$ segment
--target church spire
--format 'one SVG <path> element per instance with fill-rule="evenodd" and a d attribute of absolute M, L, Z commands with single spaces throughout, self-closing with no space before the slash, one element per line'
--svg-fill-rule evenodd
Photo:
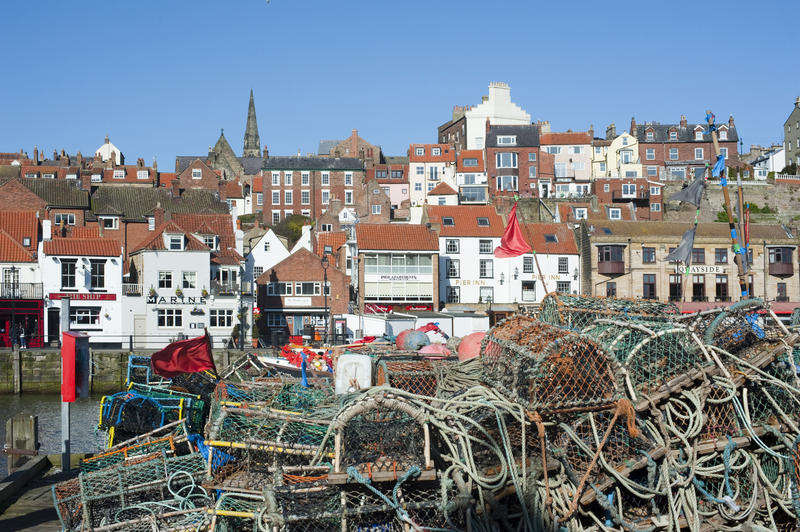
<path fill-rule="evenodd" d="M 251 88 L 246 128 L 244 138 L 244 142 L 243 157 L 261 157 L 260 142 L 258 131 L 254 101 L 253 91 Z"/>

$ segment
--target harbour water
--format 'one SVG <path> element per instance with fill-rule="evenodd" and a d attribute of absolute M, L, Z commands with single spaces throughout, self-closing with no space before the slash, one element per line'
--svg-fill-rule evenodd
<path fill-rule="evenodd" d="M 6 420 L 18 414 L 37 415 L 39 426 L 40 454 L 55 454 L 61 452 L 61 395 L 26 394 L 18 395 L 0 395 L 0 445 L 5 442 Z M 97 452 L 103 449 L 105 433 L 95 431 L 98 421 L 100 396 L 77 400 L 71 405 L 71 453 Z M 0 453 L 0 477 L 5 477 L 7 470 L 5 453 Z"/>

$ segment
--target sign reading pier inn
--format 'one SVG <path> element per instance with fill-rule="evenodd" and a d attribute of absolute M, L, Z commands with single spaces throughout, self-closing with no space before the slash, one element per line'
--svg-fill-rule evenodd
<path fill-rule="evenodd" d="M 177 304 L 194 305 L 203 305 L 207 304 L 207 299 L 204 297 L 176 297 L 178 296 L 165 297 L 155 295 L 157 296 L 148 296 L 146 303 L 149 304 L 169 304 L 173 305 Z"/>

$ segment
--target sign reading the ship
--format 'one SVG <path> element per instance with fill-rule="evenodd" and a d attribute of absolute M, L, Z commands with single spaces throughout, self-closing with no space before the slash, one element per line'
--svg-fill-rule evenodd
<path fill-rule="evenodd" d="M 89 301 L 103 301 L 116 300 L 116 294 L 112 293 L 50 293 L 48 297 L 51 300 L 59 300 L 63 298 L 69 298 L 70 300 Z"/>

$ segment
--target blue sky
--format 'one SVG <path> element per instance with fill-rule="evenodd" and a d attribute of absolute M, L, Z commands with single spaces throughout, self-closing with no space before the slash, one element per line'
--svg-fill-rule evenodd
<path fill-rule="evenodd" d="M 554 131 L 594 127 L 598 135 L 612 121 L 620 132 L 629 128 L 630 119 L 677 122 L 682 113 L 699 122 L 709 106 L 722 120 L 732 113 L 745 144 L 782 141 L 782 126 L 800 92 L 796 2 L 593 2 L 352 1 L 290 0 L 243 0 L 211 1 L 145 0 L 134 2 L 83 1 L 71 3 L 29 0 L 3 3 L 4 28 L 0 36 L 0 58 L 5 66 L 0 92 L 0 151 L 32 150 L 35 144 L 49 155 L 54 148 L 91 153 L 107 133 L 130 161 L 157 156 L 161 171 L 173 168 L 175 155 L 205 154 L 223 128 L 236 153 L 241 153 L 249 90 L 254 89 L 261 141 L 273 155 L 315 152 L 319 139 L 344 138 L 354 129 L 389 155 L 404 154 L 410 142 L 435 142 L 437 126 L 449 120 L 453 104 L 478 104 L 490 81 L 509 82 L 513 97 L 533 118 L 550 120 Z"/>

